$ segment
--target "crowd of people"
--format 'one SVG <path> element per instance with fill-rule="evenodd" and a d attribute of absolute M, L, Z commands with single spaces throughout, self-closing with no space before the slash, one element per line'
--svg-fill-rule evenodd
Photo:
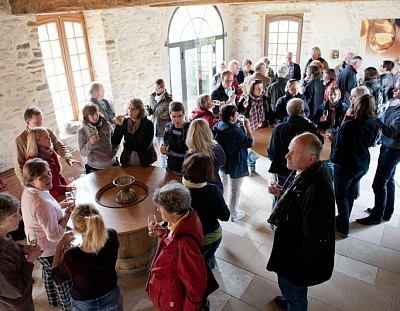
<path fill-rule="evenodd" d="M 368 170 L 370 159 L 368 148 L 380 143 L 381 147 L 374 183 L 375 204 L 368 209 L 369 216 L 356 221 L 363 225 L 371 225 L 390 220 L 394 209 L 394 172 L 400 157 L 400 75 L 392 61 L 384 61 L 380 69 L 369 67 L 365 69 L 363 78 L 357 80 L 358 70 L 362 64 L 362 58 L 350 52 L 336 68 L 330 68 L 318 47 L 314 47 L 303 71 L 293 60 L 293 52 L 287 53 L 285 62 L 273 70 L 267 57 L 263 57 L 253 66 L 251 58 L 245 58 L 241 64 L 235 60 L 220 64 L 220 72 L 213 77 L 211 94 L 200 94 L 194 111 L 186 112 L 184 104 L 174 100 L 161 78 L 154 81 L 154 90 L 147 105 L 138 97 L 129 101 L 126 114 L 118 115 L 104 96 L 104 86 L 99 82 L 93 82 L 90 88 L 91 101 L 81 109 L 83 120 L 77 134 L 79 153 L 86 159 L 84 164 L 76 161 L 68 149 L 51 130 L 42 126 L 42 112 L 37 108 L 28 108 L 24 114 L 26 128 L 14 141 L 14 171 L 24 189 L 20 203 L 9 194 L 0 194 L 0 258 L 15 264 L 2 265 L 0 272 L 4 283 L 0 292 L 0 307 L 12 310 L 34 310 L 31 294 L 33 262 L 37 259 L 42 265 L 42 275 L 50 307 L 60 306 L 62 310 L 104 310 L 106 305 L 113 310 L 122 310 L 123 298 L 115 269 L 119 245 L 117 231 L 106 227 L 99 211 L 90 204 L 75 204 L 61 198 L 74 187 L 62 175 L 59 156 L 88 174 L 114 166 L 150 166 L 159 159 L 160 165 L 182 181 L 169 183 L 154 191 L 153 200 L 164 222 L 151 225 L 148 229 L 160 238 L 152 264 L 146 289 L 154 305 L 161 310 L 209 310 L 207 273 L 216 267 L 215 255 L 223 236 L 219 221 L 238 221 L 246 215 L 240 208 L 241 186 L 245 177 L 257 174 L 256 165 L 259 155 L 250 149 L 255 143 L 253 133 L 264 126 L 273 128 L 268 149 L 270 181 L 268 192 L 273 195 L 273 210 L 268 220 L 276 234 L 267 269 L 276 272 L 282 295 L 275 298 L 275 303 L 288 310 L 307 310 L 307 287 L 329 280 L 333 269 L 335 232 L 345 239 L 350 231 L 349 220 L 354 201 L 359 196 L 359 182 Z M 331 142 L 330 159 L 321 159 L 322 144 Z M 14 237 L 26 236 L 29 245 L 21 246 L 8 237 L 10 233 Z M 82 237 L 81 244 L 72 245 L 77 234 Z M 71 216 L 74 231 L 66 226 Z M 8 187 L 1 181 L 1 188 L 6 191 Z"/>

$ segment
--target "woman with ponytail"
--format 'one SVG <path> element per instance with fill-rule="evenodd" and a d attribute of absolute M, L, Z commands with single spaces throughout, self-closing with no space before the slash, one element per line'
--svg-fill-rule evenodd
<path fill-rule="evenodd" d="M 117 275 L 115 269 L 119 245 L 117 232 L 113 229 L 106 228 L 102 217 L 97 209 L 93 206 L 89 204 L 79 204 L 75 208 L 71 216 L 74 228 L 74 232 L 82 236 L 82 243 L 76 246 L 70 246 L 74 239 L 73 231 L 65 233 L 58 243 L 53 263 L 53 277 L 56 283 L 71 279 L 72 281 L 71 298 L 71 304 L 72 310 L 123 311 L 123 298 L 121 290 L 117 282 Z M 65 246 L 70 247 L 63 252 Z"/>

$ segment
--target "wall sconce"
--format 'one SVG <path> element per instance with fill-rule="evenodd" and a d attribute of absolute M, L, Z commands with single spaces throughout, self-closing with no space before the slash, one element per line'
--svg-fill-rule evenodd
<path fill-rule="evenodd" d="M 338 59 L 339 57 L 339 50 L 330 50 L 329 55 L 330 59 Z"/>

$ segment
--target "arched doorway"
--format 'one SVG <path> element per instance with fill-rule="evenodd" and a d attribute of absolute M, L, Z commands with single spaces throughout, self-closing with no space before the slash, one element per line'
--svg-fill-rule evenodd
<path fill-rule="evenodd" d="M 216 71 L 216 69 L 223 60 L 224 56 L 224 33 L 222 21 L 220 14 L 215 6 L 192 6 L 188 7 L 181 7 L 176 10 L 173 15 L 170 24 L 168 36 L 171 82 L 171 90 L 174 100 L 181 101 L 184 103 L 187 109 L 187 115 L 194 108 L 198 95 L 204 93 L 211 93 L 211 80 Z"/>

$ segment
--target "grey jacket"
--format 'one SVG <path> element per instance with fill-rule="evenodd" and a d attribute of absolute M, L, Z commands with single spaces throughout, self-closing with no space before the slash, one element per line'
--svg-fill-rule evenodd
<path fill-rule="evenodd" d="M 87 164 L 92 167 L 96 169 L 103 169 L 112 165 L 114 161 L 114 158 L 118 150 L 118 146 L 113 147 L 111 143 L 111 139 L 113 132 L 113 130 L 109 122 L 102 118 L 102 125 L 99 129 L 98 127 L 97 130 L 100 140 L 93 144 L 89 141 L 92 135 L 96 134 L 96 129 L 93 125 L 84 123 L 78 130 L 78 142 L 79 150 L 82 156 L 87 157 Z"/>
<path fill-rule="evenodd" d="M 155 137 L 163 137 L 164 135 L 165 127 L 167 123 L 171 122 L 169 115 L 169 103 L 173 101 L 172 96 L 166 90 L 162 99 L 157 103 L 156 98 L 155 100 L 156 94 L 155 92 L 150 95 L 150 99 L 148 111 L 150 116 L 152 114 L 152 120 L 154 124 L 155 128 Z"/>

